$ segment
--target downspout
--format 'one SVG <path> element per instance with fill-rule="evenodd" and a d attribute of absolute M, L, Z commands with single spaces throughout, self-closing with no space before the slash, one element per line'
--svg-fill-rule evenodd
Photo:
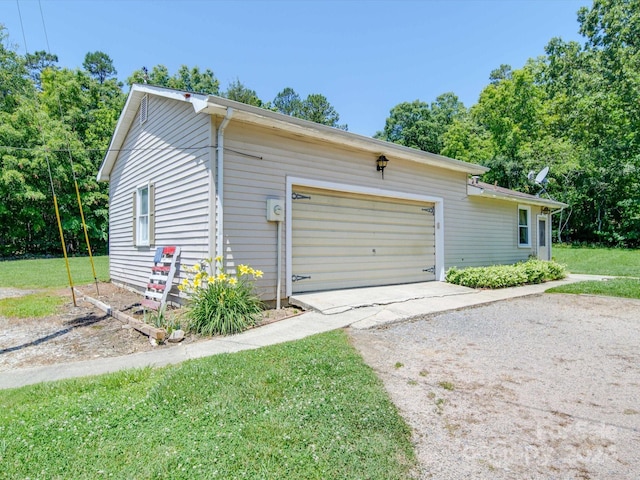
<path fill-rule="evenodd" d="M 233 109 L 228 107 L 224 118 L 217 131 L 217 138 L 216 151 L 217 163 L 216 168 L 217 176 L 216 199 L 217 197 L 216 206 L 217 213 L 216 220 L 216 257 L 221 257 L 224 265 L 224 250 L 223 239 L 224 211 L 223 207 L 224 189 L 224 131 L 233 115 Z M 216 270 L 219 268 L 216 263 Z"/>

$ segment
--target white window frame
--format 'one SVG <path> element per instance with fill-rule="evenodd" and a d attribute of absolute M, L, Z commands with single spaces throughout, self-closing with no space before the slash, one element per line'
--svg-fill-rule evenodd
<path fill-rule="evenodd" d="M 148 183 L 137 187 L 136 192 L 136 245 L 141 246 L 150 246 L 150 211 L 151 207 L 150 202 L 150 184 Z M 143 202 L 142 201 L 142 193 L 145 189 L 147 193 L 147 208 L 146 213 L 142 211 Z M 143 226 L 143 220 L 146 220 L 146 226 Z"/>
<path fill-rule="evenodd" d="M 524 205 L 518 205 L 517 218 L 517 240 L 519 248 L 531 248 L 531 232 L 532 228 L 531 219 L 531 207 Z M 527 228 L 527 238 L 526 243 L 521 243 L 521 237 L 520 233 L 522 228 Z M 520 212 L 525 210 L 527 218 L 527 224 L 520 224 Z"/>

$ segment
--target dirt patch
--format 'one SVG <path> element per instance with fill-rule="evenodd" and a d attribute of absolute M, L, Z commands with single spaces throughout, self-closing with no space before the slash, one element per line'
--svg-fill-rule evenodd
<path fill-rule="evenodd" d="M 640 352 L 637 347 L 640 336 L 640 301 L 587 296 L 539 295 L 429 316 L 383 328 L 349 331 L 353 343 L 382 379 L 394 402 L 411 427 L 421 468 L 418 478 L 456 479 L 461 478 L 501 479 L 532 478 L 584 479 L 603 478 L 635 479 L 640 468 L 640 415 L 638 405 L 640 390 Z"/>
<path fill-rule="evenodd" d="M 167 343 L 153 346 L 148 337 L 109 315 L 90 303 L 82 300 L 83 295 L 77 295 L 77 306 L 73 305 L 70 289 L 55 292 L 67 300 L 55 315 L 46 318 L 30 319 L 12 319 L 0 317 L 0 371 L 35 366 L 49 365 L 58 363 L 124 355 L 156 349 L 165 349 L 174 348 L 177 344 Z M 77 287 L 80 292 L 138 319 L 143 320 L 143 314 L 139 306 L 142 296 L 109 283 L 99 283 L 97 292 L 94 284 Z M 298 309 L 286 308 L 279 311 L 271 310 L 265 311 L 260 326 L 298 314 Z M 31 293 L 14 289 L 0 289 L 0 298 Z M 182 343 L 191 343 L 211 339 L 189 334 Z"/>

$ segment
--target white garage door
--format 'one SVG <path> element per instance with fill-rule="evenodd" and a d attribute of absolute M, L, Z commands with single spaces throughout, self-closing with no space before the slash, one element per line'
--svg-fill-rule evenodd
<path fill-rule="evenodd" d="M 414 201 L 364 195 L 294 186 L 292 197 L 292 289 L 294 293 L 313 291 L 428 281 L 435 280 L 435 226 L 434 204 Z"/>

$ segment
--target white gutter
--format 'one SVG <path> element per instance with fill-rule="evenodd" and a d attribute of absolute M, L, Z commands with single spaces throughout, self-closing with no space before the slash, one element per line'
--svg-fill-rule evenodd
<path fill-rule="evenodd" d="M 217 186 L 216 190 L 217 202 L 216 233 L 216 257 L 221 257 L 224 266 L 223 224 L 224 220 L 223 206 L 224 186 L 224 131 L 235 111 L 229 107 L 224 118 L 217 131 L 217 142 L 216 149 L 217 163 L 216 167 L 217 177 Z M 216 271 L 218 267 L 216 264 Z"/>

